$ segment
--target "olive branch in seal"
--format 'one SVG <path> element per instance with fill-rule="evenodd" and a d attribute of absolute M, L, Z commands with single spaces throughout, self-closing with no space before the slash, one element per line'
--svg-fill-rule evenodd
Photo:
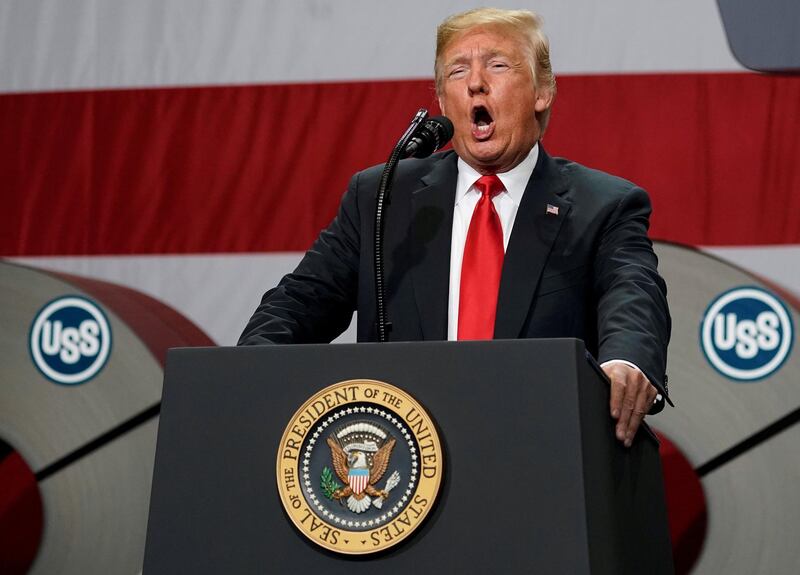
<path fill-rule="evenodd" d="M 337 482 L 330 468 L 329 469 L 326 465 L 321 472 L 320 481 L 320 486 L 324 494 L 328 499 L 333 500 L 332 496 L 334 492 L 342 488 L 341 484 Z"/>

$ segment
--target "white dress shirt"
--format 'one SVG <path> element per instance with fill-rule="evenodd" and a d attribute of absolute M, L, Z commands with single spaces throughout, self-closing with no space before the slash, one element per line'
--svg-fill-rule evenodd
<path fill-rule="evenodd" d="M 448 340 L 457 340 L 461 270 L 466 239 L 473 212 L 482 193 L 473 185 L 482 175 L 459 158 L 451 244 L 450 277 L 448 315 Z M 506 190 L 496 195 L 492 200 L 499 217 L 503 231 L 504 250 L 507 248 L 517 211 L 538 158 L 539 149 L 538 142 L 523 161 L 511 170 L 498 175 Z"/>

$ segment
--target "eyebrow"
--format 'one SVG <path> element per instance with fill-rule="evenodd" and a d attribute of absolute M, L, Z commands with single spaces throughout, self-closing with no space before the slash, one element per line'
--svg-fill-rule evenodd
<path fill-rule="evenodd" d="M 493 49 L 481 55 L 481 57 L 485 62 L 495 57 L 501 56 L 502 57 L 511 58 L 511 56 L 505 52 L 497 49 Z M 445 67 L 449 67 L 457 64 L 464 63 L 471 60 L 471 56 L 466 54 L 462 54 L 445 63 Z"/>

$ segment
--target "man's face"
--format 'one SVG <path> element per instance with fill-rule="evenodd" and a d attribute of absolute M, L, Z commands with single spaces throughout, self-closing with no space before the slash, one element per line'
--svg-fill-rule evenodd
<path fill-rule="evenodd" d="M 442 56 L 443 76 L 439 101 L 443 113 L 452 120 L 455 130 L 453 146 L 457 154 L 480 173 L 500 173 L 510 170 L 523 160 L 539 138 L 540 127 L 535 114 L 548 108 L 552 99 L 550 94 L 535 89 L 530 62 L 529 51 L 520 37 L 491 28 L 477 28 L 464 33 L 449 45 Z"/>

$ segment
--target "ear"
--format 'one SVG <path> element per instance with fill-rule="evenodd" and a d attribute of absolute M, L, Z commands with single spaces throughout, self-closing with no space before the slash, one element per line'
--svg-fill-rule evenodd
<path fill-rule="evenodd" d="M 553 94 L 552 90 L 543 90 L 539 91 L 537 90 L 535 105 L 535 111 L 538 113 L 544 112 L 551 107 L 553 100 Z"/>
<path fill-rule="evenodd" d="M 438 98 L 439 107 L 442 114 L 446 116 L 446 113 L 444 99 L 441 95 Z"/>

